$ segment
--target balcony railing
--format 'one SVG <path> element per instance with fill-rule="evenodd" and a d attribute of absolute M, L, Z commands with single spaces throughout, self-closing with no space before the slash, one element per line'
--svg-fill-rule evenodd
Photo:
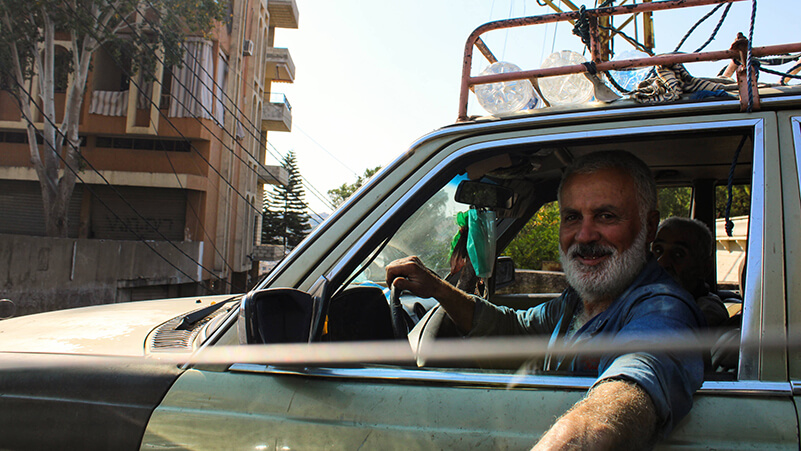
<path fill-rule="evenodd" d="M 287 100 L 285 94 L 269 93 L 265 96 L 270 100 L 264 103 L 262 114 L 262 131 L 282 131 L 287 132 L 291 131 L 291 125 L 292 119 L 291 110 L 291 106 Z"/>

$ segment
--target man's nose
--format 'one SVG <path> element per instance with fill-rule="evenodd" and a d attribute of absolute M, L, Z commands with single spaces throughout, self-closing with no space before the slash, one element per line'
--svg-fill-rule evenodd
<path fill-rule="evenodd" d="M 666 269 L 672 267 L 672 260 L 669 256 L 669 252 L 664 252 L 656 258 L 658 263 L 661 267 Z"/>
<path fill-rule="evenodd" d="M 598 241 L 601 237 L 600 233 L 593 220 L 588 218 L 581 221 L 580 228 L 574 238 L 576 242 L 583 243 L 588 243 Z"/>

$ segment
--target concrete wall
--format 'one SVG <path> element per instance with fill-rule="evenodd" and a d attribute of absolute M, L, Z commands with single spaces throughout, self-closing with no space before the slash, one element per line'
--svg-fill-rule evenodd
<path fill-rule="evenodd" d="M 169 243 L 152 241 L 144 242 L 35 237 L 0 234 L 0 298 L 11 299 L 16 305 L 16 316 L 45 311 L 117 302 L 131 298 L 122 291 L 140 287 L 185 284 L 202 279 L 198 266 L 192 260 L 200 261 L 202 257 L 202 242 L 186 242 L 174 243 L 191 258 L 183 255 Z M 177 270 L 158 255 L 162 255 L 181 271 Z M 154 252 L 148 245 L 159 253 Z"/>
<path fill-rule="evenodd" d="M 515 274 L 515 282 L 511 285 L 498 290 L 499 293 L 506 294 L 523 294 L 546 293 L 561 293 L 567 286 L 563 272 L 551 271 L 530 270 L 516 269 Z"/>

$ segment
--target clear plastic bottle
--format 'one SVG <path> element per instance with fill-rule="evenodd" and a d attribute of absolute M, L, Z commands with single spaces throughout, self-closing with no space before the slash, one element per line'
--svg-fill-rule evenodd
<path fill-rule="evenodd" d="M 476 85 L 474 89 L 477 99 L 482 108 L 493 115 L 500 115 L 513 113 L 525 109 L 536 108 L 541 104 L 529 80 L 516 80 L 513 81 Z M 479 75 L 487 75 L 521 71 L 517 65 L 506 62 L 495 62 L 482 71 Z"/>
<path fill-rule="evenodd" d="M 592 83 L 582 74 L 565 75 L 540 78 L 538 82 L 541 92 L 552 105 L 582 103 L 590 101 L 593 98 L 594 92 Z M 581 54 L 567 50 L 563 50 L 551 54 L 542 62 L 542 68 L 558 67 L 581 64 L 587 61 Z"/>
<path fill-rule="evenodd" d="M 644 67 L 627 70 L 613 71 L 609 71 L 609 73 L 619 85 L 627 91 L 633 90 L 637 88 L 640 82 L 644 81 L 650 72 L 651 67 Z M 617 53 L 612 60 L 616 61 L 643 58 L 649 57 L 646 53 L 633 49 Z M 615 91 L 619 92 L 616 88 L 609 83 L 611 88 Z"/>

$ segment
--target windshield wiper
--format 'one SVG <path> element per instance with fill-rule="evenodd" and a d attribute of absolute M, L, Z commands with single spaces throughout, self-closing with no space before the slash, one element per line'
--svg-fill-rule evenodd
<path fill-rule="evenodd" d="M 179 325 L 174 330 L 189 330 L 200 321 L 229 303 L 234 298 L 232 298 L 219 303 L 211 305 L 186 315 L 182 319 Z"/>

